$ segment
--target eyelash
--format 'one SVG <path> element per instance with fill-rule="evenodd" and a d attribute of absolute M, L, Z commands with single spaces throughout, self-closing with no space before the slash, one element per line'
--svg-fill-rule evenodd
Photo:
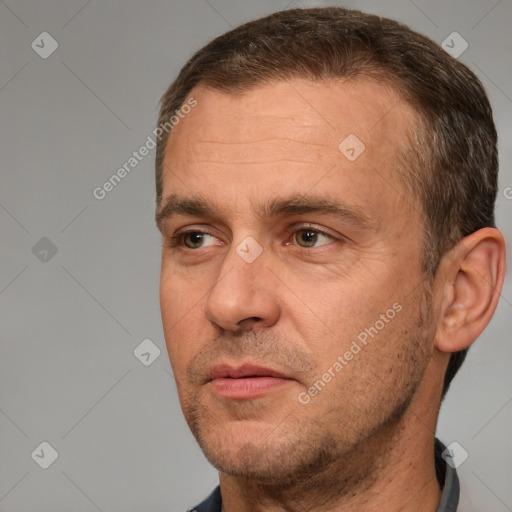
<path fill-rule="evenodd" d="M 202 248 L 193 249 L 182 246 L 182 244 L 184 237 L 190 234 L 202 234 L 209 235 L 216 238 L 214 235 L 206 231 L 202 231 L 198 229 L 191 229 L 179 233 L 169 238 L 169 247 L 174 248 L 178 248 L 183 250 L 187 250 L 194 251 Z M 335 241 L 339 240 L 330 233 L 327 232 L 312 225 L 303 225 L 296 227 L 291 231 L 289 232 L 288 236 L 296 233 L 303 230 L 309 230 L 314 232 L 317 234 L 323 235 Z M 297 245 L 297 247 L 304 249 L 309 249 L 306 247 L 302 247 Z"/>

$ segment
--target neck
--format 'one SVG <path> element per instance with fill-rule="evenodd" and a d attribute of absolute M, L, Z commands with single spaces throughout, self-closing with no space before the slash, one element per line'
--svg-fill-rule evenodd
<path fill-rule="evenodd" d="M 224 512 L 368 512 L 395 512 L 402 509 L 411 512 L 434 512 L 439 502 L 441 493 L 436 477 L 434 459 L 434 439 L 438 410 L 432 411 L 432 404 L 439 403 L 439 398 L 433 390 L 427 391 L 420 386 L 408 409 L 400 420 L 383 428 L 334 463 L 304 475 L 295 475 L 287 481 L 252 481 L 220 473 L 220 482 Z"/>

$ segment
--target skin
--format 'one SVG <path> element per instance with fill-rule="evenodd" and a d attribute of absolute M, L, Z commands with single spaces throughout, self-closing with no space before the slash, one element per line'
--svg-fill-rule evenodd
<path fill-rule="evenodd" d="M 426 291 L 421 265 L 421 206 L 406 193 L 397 176 L 395 154 L 414 122 L 415 114 L 390 88 L 365 80 L 354 82 L 314 82 L 297 80 L 261 85 L 244 94 L 229 94 L 199 86 L 190 93 L 199 104 L 173 129 L 165 153 L 162 210 L 169 196 L 199 197 L 218 211 L 213 215 L 193 212 L 158 217 L 163 237 L 160 298 L 166 343 L 185 418 L 208 459 L 218 468 L 225 512 L 266 511 L 435 511 L 441 494 L 434 471 L 433 444 L 443 379 L 450 353 L 470 345 L 490 320 L 496 306 L 504 275 L 504 242 L 498 230 L 486 228 L 467 237 L 443 259 L 429 295 Z M 217 395 L 208 376 L 212 366 L 220 361 L 238 365 L 248 361 L 279 370 L 289 378 L 283 385 L 253 399 L 231 399 Z M 292 197 L 338 199 L 367 217 L 364 225 L 346 216 L 317 212 L 269 216 L 261 207 L 266 201 Z M 402 307 L 338 373 L 331 368 L 350 348 L 354 340 L 397 303 Z M 355 161 L 349 161 L 337 147 L 350 134 L 355 134 L 367 147 Z M 263 252 L 248 264 L 236 250 L 252 236 Z M 330 370 L 331 379 L 305 405 L 299 398 Z M 178 236 L 186 228 L 206 235 Z"/>

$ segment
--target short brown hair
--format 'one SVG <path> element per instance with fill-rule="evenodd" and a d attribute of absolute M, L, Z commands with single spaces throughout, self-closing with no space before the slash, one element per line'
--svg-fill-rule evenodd
<path fill-rule="evenodd" d="M 331 7 L 285 10 L 242 25 L 216 38 L 193 55 L 162 97 L 158 124 L 163 125 L 175 114 L 195 86 L 202 85 L 229 93 L 239 93 L 269 82 L 298 78 L 316 80 L 364 78 L 389 83 L 417 114 L 417 126 L 411 128 L 410 137 L 397 152 L 399 176 L 421 206 L 423 217 L 423 268 L 428 282 L 435 274 L 442 256 L 464 237 L 483 227 L 494 227 L 494 204 L 496 196 L 498 167 L 497 136 L 490 105 L 482 85 L 474 73 L 428 38 L 395 21 L 354 10 Z M 156 198 L 158 207 L 162 199 L 163 163 L 168 134 L 157 141 L 156 156 Z M 465 357 L 466 350 L 452 354 L 445 378 L 443 396 Z"/>

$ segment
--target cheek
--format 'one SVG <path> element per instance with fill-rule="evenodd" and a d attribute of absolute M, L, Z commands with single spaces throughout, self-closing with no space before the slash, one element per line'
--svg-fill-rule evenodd
<path fill-rule="evenodd" d="M 314 350 L 319 356 L 319 360 L 322 356 L 338 354 L 350 340 L 371 323 L 378 319 L 383 307 L 374 285 L 367 290 L 360 282 L 351 281 L 317 280 L 315 286 L 310 283 L 295 283 L 292 287 L 294 295 L 287 298 L 282 302 L 291 306 L 290 313 L 293 317 L 292 323 L 297 326 L 301 326 L 307 336 L 304 338 L 315 342 Z"/>
<path fill-rule="evenodd" d="M 289 313 L 293 316 L 292 323 L 305 341 L 314 363 L 314 375 L 309 376 L 313 382 L 319 378 L 325 382 L 329 382 L 327 387 L 334 392 L 338 387 L 360 389 L 364 394 L 367 383 L 374 379 L 376 373 L 383 373 L 387 376 L 392 371 L 393 363 L 389 356 L 399 349 L 404 337 L 408 337 L 407 330 L 410 312 L 403 302 L 403 297 L 388 284 L 376 288 L 376 279 L 352 281 L 324 283 L 313 288 L 301 287 L 293 288 L 297 296 L 305 297 L 307 312 L 302 304 L 299 310 Z M 372 384 L 378 388 L 382 382 L 378 379 Z M 328 393 L 321 393 L 327 397 Z"/>
<path fill-rule="evenodd" d="M 163 323 L 165 329 L 171 329 L 178 328 L 182 322 L 186 322 L 189 315 L 194 314 L 195 306 L 198 306 L 205 291 L 201 287 L 201 281 L 189 279 L 184 276 L 169 263 L 163 263 L 162 264 L 160 279 L 160 305 Z"/>
<path fill-rule="evenodd" d="M 176 379 L 182 379 L 188 363 L 194 352 L 196 344 L 200 339 L 199 332 L 201 308 L 201 291 L 182 282 L 179 276 L 163 268 L 160 283 L 160 306 L 165 340 L 169 357 Z"/>

